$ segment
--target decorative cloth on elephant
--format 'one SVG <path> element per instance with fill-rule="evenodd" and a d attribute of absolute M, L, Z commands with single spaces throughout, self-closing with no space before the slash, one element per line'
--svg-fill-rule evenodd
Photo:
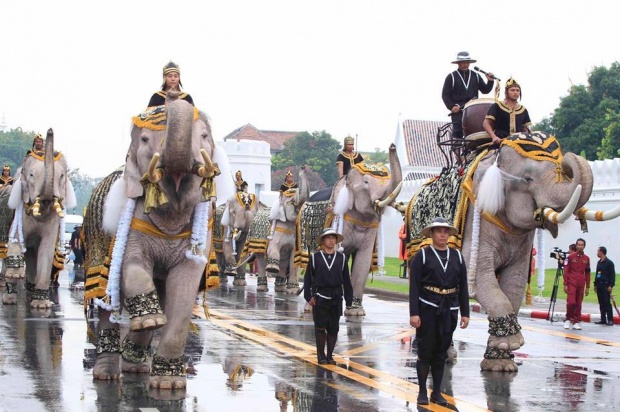
<path fill-rule="evenodd" d="M 255 201 L 256 203 L 256 198 L 255 194 L 239 191 L 235 193 L 235 197 L 239 205 L 243 207 L 247 210 L 251 210 L 254 206 Z"/>
<path fill-rule="evenodd" d="M 563 172 L 561 164 L 563 157 L 560 145 L 555 136 L 540 131 L 536 131 L 531 133 L 516 133 L 502 140 L 502 145 L 509 146 L 522 156 L 531 159 L 538 161 L 550 161 L 556 165 L 556 182 L 562 182 L 565 178 L 569 179 Z"/>
<path fill-rule="evenodd" d="M 167 124 L 166 109 L 164 104 L 159 106 L 149 107 L 143 112 L 136 116 L 132 117 L 132 121 L 135 126 L 139 128 L 144 128 L 155 131 L 165 130 Z M 199 117 L 199 113 L 198 109 L 194 107 L 193 121 L 196 121 Z"/>
<path fill-rule="evenodd" d="M 221 224 L 222 217 L 226 206 L 226 204 L 222 204 L 216 207 L 213 228 L 212 238 L 213 244 L 213 248 L 216 253 L 223 253 L 223 248 L 224 232 L 223 227 Z"/>
<path fill-rule="evenodd" d="M 44 152 L 40 152 L 28 151 L 26 156 L 29 156 L 34 158 L 42 162 L 44 162 Z M 55 162 L 61 159 L 63 156 L 62 152 L 58 151 L 54 151 L 53 156 L 53 161 Z"/>
<path fill-rule="evenodd" d="M 269 233 L 270 223 L 269 217 L 271 209 L 269 208 L 259 209 L 255 214 L 249 229 L 244 248 L 240 257 L 241 262 L 249 253 L 257 253 L 266 254 L 268 244 L 267 237 Z"/>
<path fill-rule="evenodd" d="M 91 196 L 84 218 L 82 232 L 84 239 L 83 243 L 86 251 L 84 265 L 86 277 L 84 291 L 84 305 L 86 306 L 91 299 L 103 299 L 106 295 L 112 252 L 114 245 L 114 241 L 113 237 L 103 230 L 100 223 L 103 219 L 105 201 L 112 185 L 122 176 L 123 168 L 116 170 L 101 181 L 95 188 Z"/>
<path fill-rule="evenodd" d="M 357 169 L 360 173 L 364 175 L 369 174 L 373 176 L 382 180 L 390 180 L 390 174 L 388 169 L 385 165 L 381 164 L 371 164 L 364 162 L 360 163 L 356 163 L 352 166 Z"/>
<path fill-rule="evenodd" d="M 8 247 L 10 228 L 11 230 L 11 224 L 14 218 L 14 209 L 9 208 L 8 203 L 10 193 L 7 189 L 0 194 L 0 259 L 4 259 L 7 258 Z"/>

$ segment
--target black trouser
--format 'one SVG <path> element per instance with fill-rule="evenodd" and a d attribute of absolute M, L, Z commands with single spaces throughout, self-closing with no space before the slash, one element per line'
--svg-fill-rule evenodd
<path fill-rule="evenodd" d="M 451 115 L 452 125 L 452 137 L 455 138 L 464 138 L 463 134 L 462 123 L 463 112 L 459 111 L 458 113 L 454 113 Z"/>
<path fill-rule="evenodd" d="M 608 285 L 597 285 L 596 288 L 602 322 L 613 323 L 613 311 L 610 297 L 610 293 L 607 289 Z"/>
<path fill-rule="evenodd" d="M 418 345 L 418 360 L 425 364 L 438 365 L 443 365 L 447 358 L 447 351 L 451 345 L 454 329 L 455 331 L 458 319 L 458 310 L 451 310 L 449 314 L 437 314 L 437 308 L 421 302 L 420 307 L 421 326 L 416 331 L 416 338 Z M 441 332 L 441 322 L 450 322 L 449 332 Z"/>

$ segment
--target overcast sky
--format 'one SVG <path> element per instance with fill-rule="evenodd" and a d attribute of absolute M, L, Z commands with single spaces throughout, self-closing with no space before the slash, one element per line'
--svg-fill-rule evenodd
<path fill-rule="evenodd" d="M 609 2 L 561 1 L 380 1 L 266 1 L 262 0 L 192 1 L 62 1 L 3 0 L 0 4 L 0 112 L 9 127 L 44 133 L 51 126 L 56 132 L 56 147 L 67 155 L 70 166 L 92 176 L 104 176 L 123 163 L 129 142 L 130 118 L 145 108 L 152 93 L 161 85 L 162 66 L 171 59 L 180 65 L 184 89 L 191 94 L 196 105 L 210 115 L 216 141 L 248 122 L 260 129 L 291 131 L 325 130 L 339 141 L 348 134 L 358 134 L 360 150 L 386 149 L 394 139 L 399 114 L 412 120 L 449 120 L 440 95 L 445 76 L 457 66 L 450 63 L 459 51 L 468 50 L 482 69 L 492 71 L 504 81 L 512 74 L 522 86 L 523 101 L 535 123 L 550 114 L 572 84 L 585 84 L 590 69 L 619 60 L 620 26 Z"/>

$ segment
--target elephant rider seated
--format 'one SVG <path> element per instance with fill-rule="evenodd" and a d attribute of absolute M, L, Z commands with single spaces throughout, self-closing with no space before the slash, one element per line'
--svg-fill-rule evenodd
<path fill-rule="evenodd" d="M 336 162 L 338 168 L 338 172 L 339 178 L 346 175 L 354 164 L 360 163 L 364 161 L 363 156 L 355 151 L 355 142 L 353 137 L 347 136 L 344 140 L 344 145 L 343 149 L 339 153 L 337 157 Z"/>
<path fill-rule="evenodd" d="M 32 148 L 31 149 L 27 151 L 26 156 L 28 156 L 32 153 L 33 153 L 39 156 L 43 156 L 45 151 L 44 144 L 44 140 L 41 134 L 36 134 L 33 140 Z"/>
<path fill-rule="evenodd" d="M 284 211 L 284 205 L 282 201 L 282 198 L 287 191 L 291 190 L 298 189 L 298 184 L 294 180 L 292 172 L 288 170 L 285 176 L 285 181 L 281 185 L 279 189 L 279 198 L 272 207 L 272 211 L 273 211 L 270 215 L 271 224 L 269 232 L 267 238 L 270 239 L 273 237 L 273 232 L 275 231 L 276 221 L 279 220 L 286 223 L 286 217 Z M 273 209 L 278 208 L 275 210 Z"/>
<path fill-rule="evenodd" d="M 11 170 L 9 165 L 5 164 L 2 171 L 2 175 L 0 177 L 0 188 L 10 185 L 11 185 L 15 182 L 11 176 Z"/>
<path fill-rule="evenodd" d="M 165 104 L 166 95 L 168 90 L 174 90 L 180 92 L 179 98 L 185 100 L 194 106 L 193 98 L 187 93 L 181 91 L 182 85 L 180 78 L 180 70 L 178 65 L 171 61 L 163 67 L 163 82 L 160 90 L 156 92 L 152 95 L 148 104 L 148 107 L 152 107 L 161 106 Z"/>
<path fill-rule="evenodd" d="M 530 131 L 529 126 L 532 124 L 527 109 L 517 101 L 521 98 L 521 87 L 512 77 L 506 82 L 505 89 L 505 99 L 500 102 L 497 98 L 495 103 L 490 107 L 483 123 L 483 128 L 490 136 L 494 144 L 499 146 L 503 138 L 507 137 L 512 134 L 520 132 L 529 133 Z"/>
<path fill-rule="evenodd" d="M 237 192 L 248 192 L 248 183 L 244 180 L 242 176 L 242 172 L 238 170 L 235 175 L 235 179 L 234 182 L 236 189 Z"/>

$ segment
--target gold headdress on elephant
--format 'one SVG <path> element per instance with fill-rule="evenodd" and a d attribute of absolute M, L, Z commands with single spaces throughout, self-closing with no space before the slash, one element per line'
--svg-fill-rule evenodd
<path fill-rule="evenodd" d="M 180 77 L 180 70 L 179 66 L 175 63 L 171 61 L 169 61 L 163 68 L 163 82 L 161 88 L 163 91 L 164 89 L 166 84 L 166 80 L 165 78 L 167 74 L 175 72 L 179 75 L 179 86 L 182 87 L 182 83 Z"/>

